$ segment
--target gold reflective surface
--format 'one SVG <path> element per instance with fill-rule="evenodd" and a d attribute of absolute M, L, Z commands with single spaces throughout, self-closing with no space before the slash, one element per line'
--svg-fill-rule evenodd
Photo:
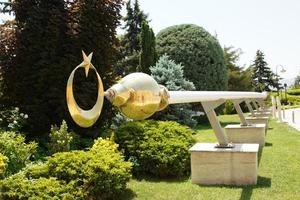
<path fill-rule="evenodd" d="M 109 90 L 113 90 L 115 96 L 112 100 L 113 105 L 117 106 L 122 113 L 129 118 L 136 120 L 142 120 L 148 118 L 156 112 L 166 107 L 168 103 L 167 104 L 167 99 L 163 98 L 162 97 L 161 87 L 157 83 L 152 77 L 146 74 L 142 73 L 132 73 L 123 78 L 119 83 L 111 87 Z"/>
<path fill-rule="evenodd" d="M 86 128 L 91 126 L 96 122 L 100 115 L 102 109 L 104 98 L 104 91 L 102 81 L 94 66 L 93 66 L 91 62 L 92 56 L 92 52 L 88 57 L 83 51 L 83 62 L 74 69 L 71 73 L 68 80 L 67 84 L 66 93 L 67 103 L 68 109 L 73 120 L 81 127 L 82 127 Z M 96 103 L 91 110 L 84 110 L 79 107 L 74 98 L 73 89 L 73 83 L 74 75 L 77 69 L 82 67 L 82 68 L 86 68 L 85 69 L 86 76 L 88 76 L 89 69 L 93 69 L 96 73 L 98 81 L 98 95 Z"/>

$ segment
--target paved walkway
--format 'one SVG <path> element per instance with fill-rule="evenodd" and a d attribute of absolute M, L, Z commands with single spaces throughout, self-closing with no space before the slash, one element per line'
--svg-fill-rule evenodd
<path fill-rule="evenodd" d="M 300 108 L 295 108 L 297 109 L 291 109 L 285 110 L 285 118 L 283 118 L 283 121 L 288 123 L 291 126 L 295 128 L 300 131 Z M 292 114 L 294 111 L 294 122 L 293 119 Z"/>

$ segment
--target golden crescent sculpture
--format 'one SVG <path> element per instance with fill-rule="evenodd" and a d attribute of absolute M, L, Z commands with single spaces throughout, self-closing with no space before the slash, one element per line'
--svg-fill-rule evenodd
<path fill-rule="evenodd" d="M 68 80 L 67 84 L 66 93 L 67 103 L 68 109 L 72 118 L 75 122 L 77 124 L 81 127 L 82 127 L 86 128 L 91 126 L 96 122 L 100 115 L 102 109 L 104 98 L 104 93 L 103 84 L 101 79 L 96 69 L 92 64 L 91 61 L 92 57 L 92 53 L 88 56 L 83 52 L 82 51 L 83 57 L 83 62 L 76 67 L 71 73 Z M 97 100 L 95 104 L 92 109 L 88 110 L 84 110 L 79 107 L 74 98 L 73 89 L 73 83 L 74 75 L 77 69 L 82 68 L 80 67 L 85 68 L 85 73 L 87 78 L 89 70 L 89 69 L 93 69 L 96 73 L 98 82 L 98 95 Z"/>

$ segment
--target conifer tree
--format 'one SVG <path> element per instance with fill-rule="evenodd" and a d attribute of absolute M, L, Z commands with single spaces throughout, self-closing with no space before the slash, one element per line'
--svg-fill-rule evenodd
<path fill-rule="evenodd" d="M 98 0 L 78 0 L 74 1 L 56 0 L 15 0 L 10 2 L 11 8 L 15 15 L 15 23 L 13 27 L 15 40 L 10 43 L 13 50 L 12 62 L 0 62 L 1 67 L 3 71 L 3 94 L 2 103 L 6 106 L 15 106 L 20 107 L 21 112 L 27 113 L 29 117 L 29 121 L 27 131 L 32 134 L 37 133 L 49 132 L 51 124 L 57 124 L 66 118 L 71 129 L 78 128 L 72 121 L 68 112 L 66 103 L 65 90 L 66 84 L 68 77 L 75 66 L 82 62 L 81 50 L 94 53 L 92 62 L 97 69 L 103 80 L 105 89 L 113 83 L 112 70 L 112 62 L 116 51 L 114 47 L 116 42 L 116 27 L 118 26 L 120 18 L 121 0 L 104 1 Z M 95 104 L 97 96 L 97 81 L 94 72 L 90 72 L 87 80 L 84 76 L 84 71 L 78 70 L 75 75 L 74 84 L 74 89 L 75 97 L 79 105 L 84 109 L 88 109 Z M 93 129 L 87 129 L 85 133 L 94 132 L 99 133 L 100 127 L 109 126 L 110 119 L 113 115 L 109 107 L 105 105 L 102 112 L 101 118 Z M 3 57 L 2 47 L 0 49 L 0 57 Z"/>
<path fill-rule="evenodd" d="M 266 91 L 270 91 L 270 87 L 274 87 L 275 83 L 274 82 L 274 75 L 273 73 L 267 65 L 268 65 L 266 61 L 264 59 L 264 53 L 259 50 L 257 50 L 256 55 L 254 62 L 254 63 L 252 66 L 252 80 L 253 86 L 255 89 L 255 91 L 260 91 L 258 92 Z"/>
<path fill-rule="evenodd" d="M 141 40 L 141 49 L 140 58 L 139 71 L 143 72 L 144 73 L 150 74 L 150 72 L 149 68 L 155 64 L 156 60 L 155 41 L 155 36 L 153 31 L 149 26 L 147 22 L 146 21 L 142 23 Z"/>
<path fill-rule="evenodd" d="M 249 77 L 249 69 L 244 70 L 244 69 L 237 64 L 239 58 L 242 53 L 241 49 L 235 49 L 232 47 L 224 47 L 224 51 L 225 65 L 227 66 L 228 72 L 228 90 L 231 91 L 250 91 L 253 89 L 252 86 L 252 80 L 250 75 Z"/>
<path fill-rule="evenodd" d="M 166 55 L 160 57 L 155 66 L 150 67 L 151 75 L 158 83 L 165 86 L 168 90 L 172 91 L 191 90 L 195 90 L 195 87 L 193 83 L 187 80 L 184 76 L 183 66 L 181 64 L 177 64 Z M 163 120 L 171 120 L 193 127 L 197 124 L 197 121 L 192 118 L 197 113 L 193 111 L 190 104 L 181 104 L 179 105 L 170 105 L 162 111 L 156 113 L 153 117 L 154 119 Z"/>
<path fill-rule="evenodd" d="M 120 38 L 120 45 L 118 50 L 120 55 L 118 56 L 120 61 L 116 64 L 116 68 L 115 73 L 118 75 L 125 75 L 137 71 L 138 69 L 140 57 L 141 45 L 140 36 L 142 28 L 142 24 L 145 20 L 147 23 L 147 16 L 140 8 L 138 0 L 133 3 L 129 0 L 126 5 L 127 14 L 124 18 L 125 24 L 124 28 L 126 32 L 124 36 Z"/>

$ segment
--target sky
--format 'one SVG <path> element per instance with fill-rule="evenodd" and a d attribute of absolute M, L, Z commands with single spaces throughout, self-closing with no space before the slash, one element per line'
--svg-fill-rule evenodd
<path fill-rule="evenodd" d="M 222 46 L 232 46 L 236 48 L 241 48 L 243 52 L 240 59 L 240 65 L 248 66 L 252 64 L 257 50 L 259 49 L 264 52 L 266 61 L 268 62 L 270 68 L 275 72 L 277 67 L 279 75 L 286 79 L 293 79 L 300 71 L 300 0 L 202 0 L 139 0 L 141 8 L 144 12 L 149 14 L 149 19 L 151 19 L 150 25 L 156 33 L 169 26 L 186 23 L 190 23 L 198 25 L 204 28 L 213 35 L 217 35 L 218 40 Z M 287 71 L 284 73 L 280 73 L 282 66 Z M 0 14 L 0 21 L 7 17 Z M 125 15 L 125 9 L 121 12 Z"/>

